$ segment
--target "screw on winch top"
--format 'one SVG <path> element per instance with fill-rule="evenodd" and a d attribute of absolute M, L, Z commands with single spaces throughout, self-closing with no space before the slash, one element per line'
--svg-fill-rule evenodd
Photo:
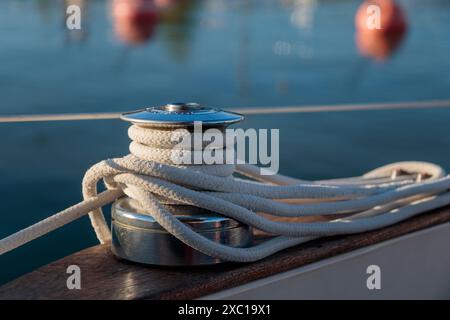
<path fill-rule="evenodd" d="M 195 121 L 202 121 L 202 126 L 213 127 L 226 126 L 243 120 L 244 119 L 243 115 L 236 113 L 213 108 L 204 107 L 197 103 L 171 103 L 163 106 L 152 107 L 125 113 L 121 115 L 121 119 L 140 126 L 149 127 L 188 127 L 193 126 Z"/>

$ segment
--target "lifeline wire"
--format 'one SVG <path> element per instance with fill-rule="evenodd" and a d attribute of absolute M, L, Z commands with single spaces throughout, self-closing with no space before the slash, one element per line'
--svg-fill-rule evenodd
<path fill-rule="evenodd" d="M 229 108 L 230 111 L 239 113 L 245 115 L 272 114 L 295 113 L 309 113 L 332 112 L 366 111 L 381 110 L 421 109 L 436 108 L 450 108 L 450 99 L 445 100 L 412 101 L 408 102 L 389 102 L 361 104 L 329 105 L 295 106 L 267 107 Z M 85 113 L 63 114 L 41 114 L 0 116 L 0 123 L 42 122 L 45 121 L 67 121 L 90 120 L 100 120 L 119 119 L 122 113 L 118 112 L 105 112 L 101 113 Z"/>

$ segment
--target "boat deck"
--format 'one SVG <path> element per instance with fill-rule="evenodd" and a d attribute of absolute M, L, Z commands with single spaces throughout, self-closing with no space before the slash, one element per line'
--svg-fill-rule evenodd
<path fill-rule="evenodd" d="M 108 245 L 98 245 L 78 252 L 36 270 L 0 287 L 0 299 L 169 299 L 194 299 L 213 294 L 226 289 L 246 284 L 255 280 L 264 278 L 361 248 L 375 244 L 450 221 L 450 206 L 426 213 L 392 226 L 374 231 L 352 235 L 326 238 L 309 242 L 283 251 L 258 262 L 243 264 L 228 263 L 214 266 L 194 267 L 149 267 L 116 259 L 110 251 Z M 81 268 L 82 290 L 68 290 L 66 284 L 67 276 L 67 266 L 77 264 Z"/>

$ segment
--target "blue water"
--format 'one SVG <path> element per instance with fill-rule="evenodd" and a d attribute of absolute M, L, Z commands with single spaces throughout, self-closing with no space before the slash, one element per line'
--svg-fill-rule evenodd
<path fill-rule="evenodd" d="M 168 8 L 149 39 L 137 46 L 119 40 L 115 35 L 109 1 L 84 1 L 87 14 L 83 19 L 82 32 L 68 31 L 65 27 L 64 1 L 51 0 L 1 0 L 0 8 L 0 115 L 122 111 L 174 101 L 196 101 L 206 105 L 221 107 L 306 105 L 450 99 L 450 0 L 399 0 L 408 18 L 409 29 L 399 48 L 382 63 L 358 54 L 354 38 L 354 16 L 360 1 L 176 1 Z M 450 109 L 415 110 L 251 116 L 243 123 L 243 127 L 280 128 L 281 173 L 310 179 L 318 179 L 355 175 L 389 162 L 403 160 L 423 160 L 435 162 L 450 170 Z M 127 150 L 126 124 L 115 120 L 77 122 L 0 124 L 0 214 L 0 239 L 81 200 L 80 183 L 86 168 L 104 158 L 125 155 Z M 0 284 L 44 264 L 97 243 L 87 218 L 83 218 L 24 246 L 0 257 Z"/>

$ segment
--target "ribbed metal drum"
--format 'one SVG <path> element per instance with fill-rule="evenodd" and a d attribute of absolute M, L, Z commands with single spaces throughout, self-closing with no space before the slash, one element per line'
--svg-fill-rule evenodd
<path fill-rule="evenodd" d="M 193 265 L 205 265 L 219 263 L 220 260 L 206 255 L 186 245 L 167 232 L 149 215 L 135 209 L 130 198 L 122 198 L 114 203 L 112 211 L 112 249 L 114 254 L 125 259 L 136 262 L 154 265 L 178 266 Z M 174 214 L 178 219 L 186 224 L 194 230 L 210 240 L 223 244 L 236 247 L 244 247 L 251 244 L 252 237 L 250 228 L 236 221 L 198 208 L 186 206 L 180 206 Z"/>

